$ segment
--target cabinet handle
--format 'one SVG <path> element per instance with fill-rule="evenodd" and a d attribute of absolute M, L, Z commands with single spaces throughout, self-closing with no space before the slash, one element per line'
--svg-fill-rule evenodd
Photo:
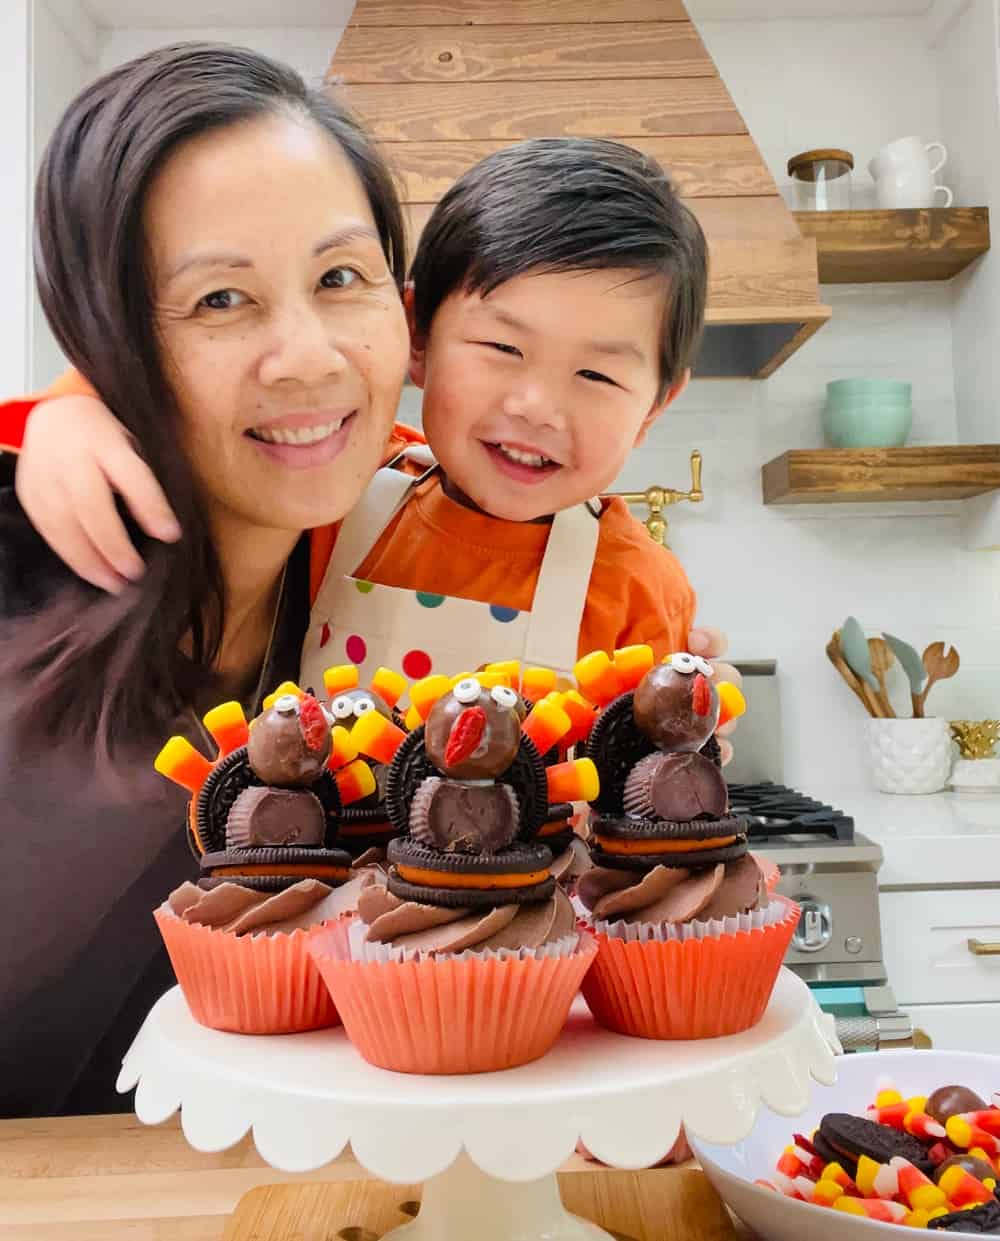
<path fill-rule="evenodd" d="M 967 941 L 968 950 L 973 954 L 979 956 L 1000 956 L 1000 942 L 986 942 L 970 937 Z"/>

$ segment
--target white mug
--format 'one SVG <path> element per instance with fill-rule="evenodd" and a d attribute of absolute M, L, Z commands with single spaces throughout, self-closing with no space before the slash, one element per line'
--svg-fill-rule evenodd
<path fill-rule="evenodd" d="M 869 162 L 868 169 L 876 184 L 876 199 L 880 208 L 919 208 L 935 206 L 935 195 L 940 192 L 945 196 L 944 207 L 950 206 L 953 200 L 952 190 L 946 186 L 935 184 L 935 177 L 947 160 L 947 149 L 939 142 L 925 143 L 919 137 L 906 137 L 886 144 Z M 929 155 L 936 150 L 941 157 L 933 164 Z"/>

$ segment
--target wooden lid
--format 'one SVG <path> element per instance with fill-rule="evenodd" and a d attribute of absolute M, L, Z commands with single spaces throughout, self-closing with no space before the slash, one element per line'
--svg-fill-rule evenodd
<path fill-rule="evenodd" d="M 828 161 L 836 161 L 846 164 L 850 171 L 854 168 L 854 156 L 846 150 L 832 149 L 816 149 L 803 152 L 789 158 L 787 165 L 787 174 L 796 176 L 801 180 L 815 181 L 815 170 L 813 166 L 818 163 Z"/>

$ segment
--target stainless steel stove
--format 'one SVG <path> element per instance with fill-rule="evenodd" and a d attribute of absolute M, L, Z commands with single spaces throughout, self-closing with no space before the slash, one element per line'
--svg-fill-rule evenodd
<path fill-rule="evenodd" d="M 912 1025 L 907 1015 L 900 1013 L 888 981 L 882 955 L 877 876 L 884 855 L 879 846 L 855 830 L 853 819 L 848 814 L 772 781 L 730 785 L 731 811 L 749 822 L 752 851 L 770 858 L 782 871 L 778 891 L 796 900 L 803 912 L 785 963 L 809 984 L 823 1008 L 835 1017 L 838 1034 L 846 1050 L 872 1050 L 889 1045 L 898 1047 L 912 1042 Z"/>
<path fill-rule="evenodd" d="M 778 890 L 800 903 L 802 916 L 785 963 L 807 982 L 823 1009 L 835 1017 L 839 1037 L 847 1050 L 860 1051 L 911 1044 L 912 1026 L 909 1017 L 898 1010 L 883 961 L 877 876 L 883 857 L 880 847 L 857 830 L 850 812 L 829 806 L 782 784 L 784 752 L 779 670 L 775 660 L 734 661 L 743 678 L 742 688 L 748 703 L 747 718 L 734 736 L 735 756 L 725 768 L 733 810 L 750 822 L 751 849 L 777 863 L 782 875 Z"/>

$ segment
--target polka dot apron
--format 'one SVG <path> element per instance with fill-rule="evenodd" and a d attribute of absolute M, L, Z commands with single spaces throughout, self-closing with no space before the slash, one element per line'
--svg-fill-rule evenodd
<path fill-rule="evenodd" d="M 569 673 L 576 661 L 578 637 L 599 535 L 599 522 L 585 504 L 558 514 L 553 519 L 530 613 L 465 599 L 372 584 L 351 577 L 422 479 L 410 477 L 390 465 L 379 471 L 353 511 L 344 520 L 313 609 L 302 655 L 300 684 L 321 690 L 325 668 L 350 662 L 360 666 L 363 686 L 380 664 L 401 672 L 412 682 L 435 671 L 453 675 L 495 661 L 515 659 Z M 431 469 L 437 468 L 428 450 L 413 446 L 404 454 Z"/>

